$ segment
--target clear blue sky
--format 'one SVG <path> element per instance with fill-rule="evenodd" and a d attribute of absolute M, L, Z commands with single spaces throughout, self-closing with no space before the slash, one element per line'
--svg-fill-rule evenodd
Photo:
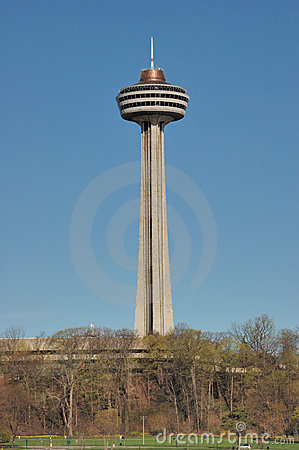
<path fill-rule="evenodd" d="M 203 234 L 193 210 L 179 194 L 187 187 L 180 185 L 168 191 L 174 313 L 176 322 L 186 322 L 193 327 L 214 331 L 228 329 L 233 321 L 242 321 L 261 313 L 268 313 L 280 328 L 295 327 L 298 314 L 298 46 L 299 3 L 295 0 L 240 0 L 152 1 L 148 3 L 137 1 L 74 0 L 26 1 L 7 0 L 0 3 L 1 91 L 0 130 L 1 212 L 0 234 L 1 244 L 1 288 L 0 331 L 11 325 L 22 326 L 28 336 L 91 323 L 116 328 L 133 328 L 137 259 L 139 184 L 132 182 L 113 192 L 99 206 L 93 221 L 91 243 L 97 264 L 119 287 L 112 300 L 106 284 L 98 277 L 98 296 L 82 282 L 71 261 L 69 245 L 69 232 L 72 213 L 80 195 L 95 178 L 119 165 L 123 168 L 122 177 L 127 163 L 140 161 L 140 131 L 137 125 L 121 120 L 114 97 L 119 89 L 139 81 L 139 71 L 149 65 L 149 37 L 154 35 L 156 64 L 164 68 L 168 82 L 186 87 L 191 98 L 185 119 L 166 128 L 166 163 L 178 169 L 195 182 L 205 196 L 214 216 L 218 232 L 218 245 L 215 261 L 207 277 L 196 291 L 192 290 L 192 279 L 201 258 Z M 114 244 L 108 230 L 116 232 L 116 248 L 123 251 L 123 268 L 118 265 L 108 247 Z M 179 282 L 174 277 L 185 263 L 186 273 Z M 179 215 L 184 226 L 175 231 Z M 185 247 L 191 246 L 191 254 L 186 256 Z M 118 177 L 111 176 L 111 187 Z M 123 235 L 123 249 L 118 238 Z"/>

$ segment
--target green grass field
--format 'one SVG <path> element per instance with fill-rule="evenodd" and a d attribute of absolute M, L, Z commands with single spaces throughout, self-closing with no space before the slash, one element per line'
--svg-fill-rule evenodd
<path fill-rule="evenodd" d="M 59 447 L 99 447 L 103 448 L 105 444 L 111 448 L 114 443 L 115 447 L 126 449 L 129 447 L 143 447 L 142 442 L 142 437 L 128 437 L 121 441 L 118 436 L 112 437 L 107 437 L 104 443 L 104 438 L 95 438 L 78 436 L 71 439 L 60 437 L 52 437 L 52 448 Z M 146 435 L 144 448 L 148 450 L 156 450 L 169 447 L 187 449 L 187 448 L 212 449 L 230 448 L 234 447 L 236 450 L 237 443 L 234 444 L 225 439 L 220 442 L 217 436 L 214 441 L 210 437 L 209 443 L 206 439 L 202 441 L 200 436 L 198 439 L 198 443 L 194 444 L 188 443 L 188 439 L 177 440 L 176 437 L 168 438 L 166 443 L 157 442 L 155 437 Z M 299 442 L 294 443 L 281 441 L 280 438 L 275 442 L 274 438 L 269 441 L 269 445 L 255 442 L 250 442 L 252 449 L 263 449 L 267 450 L 267 446 L 271 450 L 286 450 L 290 447 L 295 450 L 299 450 Z M 33 437 L 16 439 L 15 444 L 15 449 L 19 448 L 46 447 L 50 448 L 50 437 Z"/>

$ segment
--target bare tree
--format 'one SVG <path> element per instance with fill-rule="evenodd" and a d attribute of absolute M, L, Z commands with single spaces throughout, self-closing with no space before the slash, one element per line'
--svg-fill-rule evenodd
<path fill-rule="evenodd" d="M 84 361 L 86 360 L 88 353 L 87 343 L 88 339 L 87 329 L 84 327 L 62 330 L 54 334 L 51 340 L 51 346 L 55 351 L 58 358 L 54 368 L 52 376 L 57 388 L 52 394 L 52 398 L 55 398 L 59 404 L 66 433 L 70 436 L 73 436 L 74 397 L 75 388 L 78 381 L 80 371 L 83 371 Z"/>
<path fill-rule="evenodd" d="M 254 353 L 256 357 L 256 364 L 261 367 L 264 374 L 274 361 L 274 355 L 277 350 L 277 334 L 273 320 L 268 315 L 264 314 L 260 316 L 257 316 L 254 320 L 250 319 L 241 325 L 237 324 L 233 324 L 231 334 L 235 339 L 241 343 L 245 343 Z"/>

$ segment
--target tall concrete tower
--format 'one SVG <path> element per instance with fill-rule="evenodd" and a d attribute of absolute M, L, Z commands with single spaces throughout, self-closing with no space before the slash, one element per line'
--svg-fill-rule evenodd
<path fill-rule="evenodd" d="M 153 41 L 151 37 L 151 67 L 141 71 L 139 83 L 121 89 L 116 97 L 122 118 L 139 124 L 141 128 L 141 180 L 139 243 L 137 289 L 135 319 L 135 333 L 141 337 L 150 334 L 157 333 L 164 335 L 173 330 L 173 317 L 169 261 L 167 225 L 165 171 L 164 142 L 164 128 L 170 122 L 179 120 L 184 117 L 189 98 L 185 89 L 166 82 L 163 69 L 154 67 L 153 47 Z"/>

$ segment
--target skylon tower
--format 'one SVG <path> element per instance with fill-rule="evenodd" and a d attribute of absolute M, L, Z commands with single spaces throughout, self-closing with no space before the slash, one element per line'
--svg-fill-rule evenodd
<path fill-rule="evenodd" d="M 173 316 L 169 261 L 167 225 L 165 171 L 164 140 L 164 128 L 169 123 L 183 118 L 188 104 L 189 98 L 185 89 L 166 82 L 163 70 L 154 66 L 153 47 L 153 38 L 151 38 L 151 67 L 141 71 L 139 83 L 121 89 L 117 96 L 117 100 L 120 112 L 122 118 L 139 124 L 141 128 L 141 179 L 139 242 L 137 288 L 135 316 L 135 333 L 141 337 L 150 334 L 157 333 L 164 335 L 173 330 Z"/>

